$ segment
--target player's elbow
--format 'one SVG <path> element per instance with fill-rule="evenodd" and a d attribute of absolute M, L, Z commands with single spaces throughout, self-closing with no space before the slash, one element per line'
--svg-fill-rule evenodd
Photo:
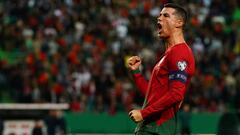
<path fill-rule="evenodd" d="M 171 85 L 170 90 L 172 94 L 170 95 L 174 96 L 171 98 L 174 98 L 175 102 L 178 102 L 183 100 L 184 99 L 184 95 L 186 91 L 186 89 L 185 84 L 183 84 L 180 82 L 175 82 L 174 85 Z"/>
<path fill-rule="evenodd" d="M 184 98 L 184 94 L 183 94 L 180 92 L 174 91 L 172 95 L 173 95 L 173 97 L 175 100 L 175 102 L 179 102 L 183 100 Z"/>

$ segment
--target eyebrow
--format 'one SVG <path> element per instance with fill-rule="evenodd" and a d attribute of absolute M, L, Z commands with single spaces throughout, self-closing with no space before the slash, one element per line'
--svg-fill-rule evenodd
<path fill-rule="evenodd" d="M 161 13 L 160 12 L 159 17 L 162 15 L 165 17 L 169 17 L 171 15 L 168 13 Z"/>

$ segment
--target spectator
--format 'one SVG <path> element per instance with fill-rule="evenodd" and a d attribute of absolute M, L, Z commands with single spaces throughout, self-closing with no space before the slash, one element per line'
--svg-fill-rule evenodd
<path fill-rule="evenodd" d="M 32 135 L 43 135 L 44 134 L 43 131 L 43 123 L 41 121 L 37 120 L 35 123 L 35 124 L 32 131 Z"/>
<path fill-rule="evenodd" d="M 66 122 L 62 115 L 62 112 L 59 110 L 50 110 L 48 115 L 47 115 L 45 119 L 45 123 L 47 128 L 47 134 L 50 135 L 54 135 L 58 133 L 61 135 L 65 135 L 66 133 Z"/>
<path fill-rule="evenodd" d="M 181 126 L 181 135 L 190 135 L 191 133 L 191 117 L 190 108 L 189 104 L 184 104 L 181 111 L 180 111 L 179 115 Z"/>

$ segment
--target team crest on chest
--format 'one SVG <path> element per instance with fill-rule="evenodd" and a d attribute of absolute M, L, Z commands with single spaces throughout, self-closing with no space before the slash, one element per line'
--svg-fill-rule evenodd
<path fill-rule="evenodd" d="M 178 61 L 177 64 L 177 66 L 180 71 L 184 71 L 185 70 L 187 66 L 187 62 L 185 61 Z"/>

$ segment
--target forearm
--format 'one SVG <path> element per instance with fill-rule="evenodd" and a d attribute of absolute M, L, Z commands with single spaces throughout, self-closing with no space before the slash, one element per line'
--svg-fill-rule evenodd
<path fill-rule="evenodd" d="M 148 82 L 143 76 L 140 72 L 140 70 L 135 70 L 131 71 L 133 75 L 134 80 L 137 87 L 144 96 L 146 95 L 148 86 Z"/>
<path fill-rule="evenodd" d="M 176 82 L 174 86 L 171 86 L 168 92 L 162 97 L 154 103 L 151 105 L 146 107 L 145 109 L 141 110 L 141 115 L 142 113 L 143 118 L 145 118 L 155 113 L 160 112 L 166 109 L 174 104 L 181 102 L 183 100 L 185 91 L 185 85 L 180 83 L 181 82 Z"/>

